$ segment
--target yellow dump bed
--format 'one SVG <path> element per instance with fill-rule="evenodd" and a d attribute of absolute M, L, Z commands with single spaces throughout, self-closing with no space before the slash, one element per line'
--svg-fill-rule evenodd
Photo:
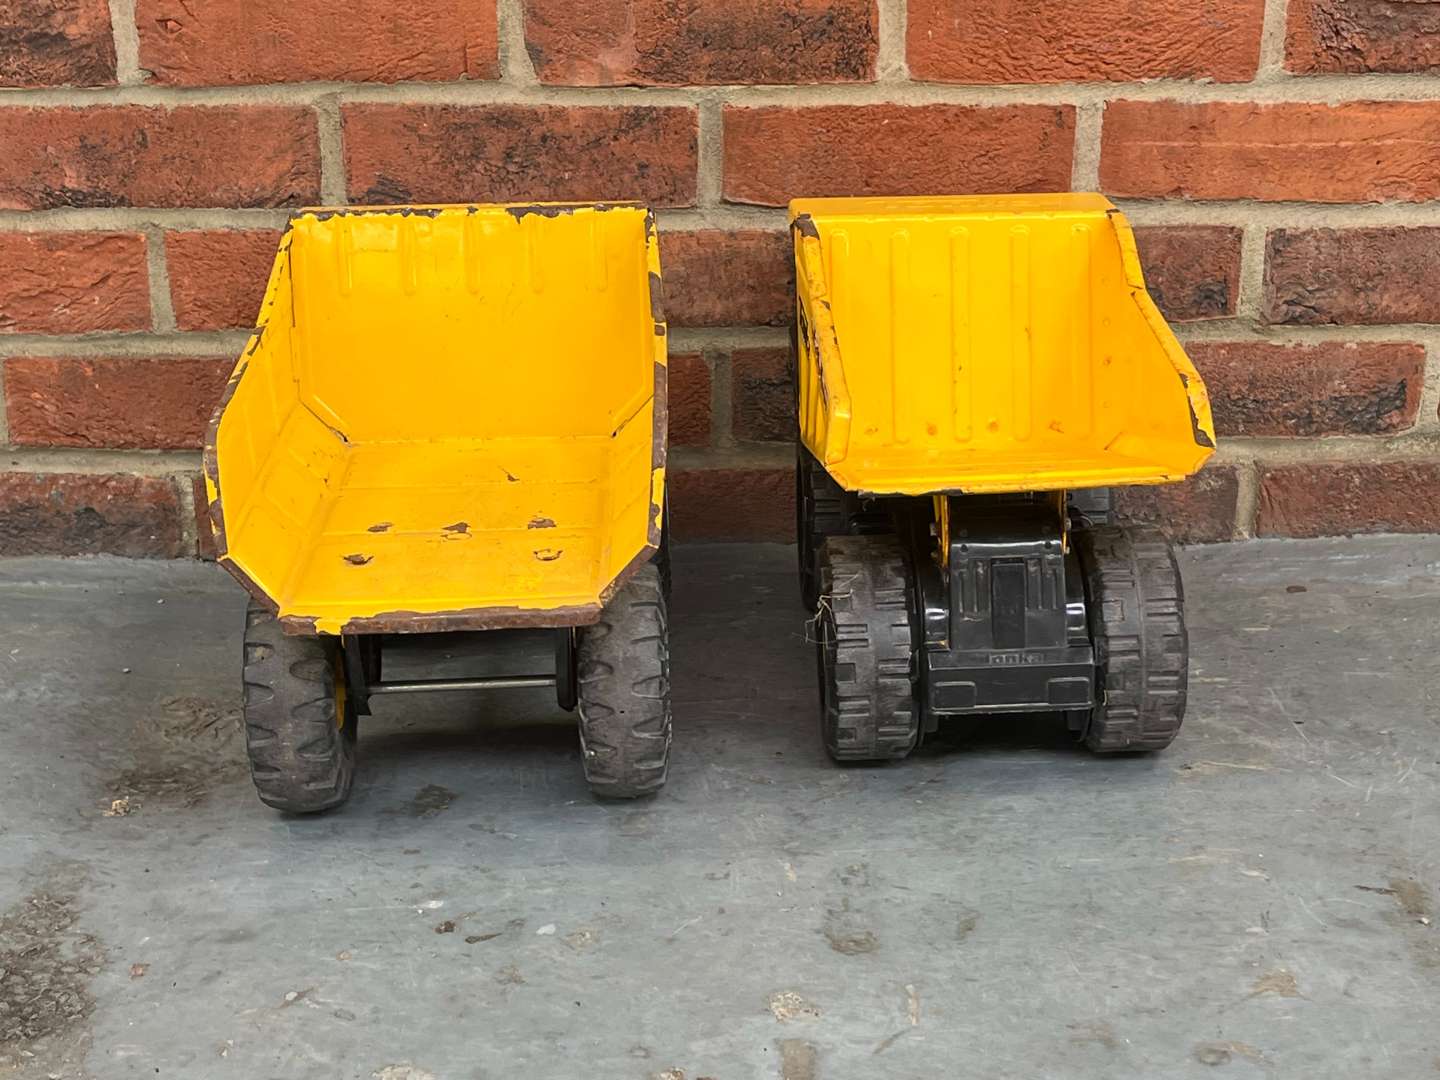
<path fill-rule="evenodd" d="M 1213 424 L 1203 383 L 1146 291 L 1131 230 L 1118 210 L 1099 195 L 1065 194 L 893 199 L 804 199 L 790 205 L 797 274 L 799 415 L 802 440 L 844 488 L 874 493 L 1003 492 L 1168 482 L 1195 472 L 1214 451 Z"/>
<path fill-rule="evenodd" d="M 640 205 L 533 205 L 301 211 L 284 235 L 255 331 L 211 426 L 205 459 L 210 508 L 224 564 L 258 596 L 276 606 L 291 632 L 359 633 L 593 623 L 613 588 L 653 554 L 659 541 L 665 464 L 666 346 L 653 218 Z"/>

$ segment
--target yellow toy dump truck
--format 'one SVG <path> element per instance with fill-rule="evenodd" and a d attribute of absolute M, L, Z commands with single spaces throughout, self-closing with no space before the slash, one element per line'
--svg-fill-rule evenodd
<path fill-rule="evenodd" d="M 1171 546 L 1157 530 L 1112 525 L 1094 493 L 1114 486 L 1174 482 L 1196 471 L 1214 451 L 1213 423 L 1204 385 L 1145 289 L 1131 229 L 1115 207 L 1095 194 L 947 198 L 799 200 L 790 207 L 797 279 L 798 527 L 801 577 L 819 648 L 823 739 L 832 758 L 856 762 L 904 758 L 944 716 L 1048 711 L 1064 713 L 1080 738 L 1096 752 L 1162 749 L 1179 733 L 1186 701 L 1187 645 L 1181 582 Z"/>
<path fill-rule="evenodd" d="M 653 217 L 641 205 L 541 205 L 306 210 L 295 215 L 280 244 L 258 324 L 211 424 L 204 458 L 211 515 L 222 563 L 252 594 L 244 638 L 244 714 L 253 779 L 263 801 L 290 813 L 325 810 L 346 800 L 353 781 L 357 721 L 378 694 L 554 685 L 560 707 L 579 710 L 583 762 L 590 785 L 600 796 L 633 797 L 656 791 L 666 780 L 671 735 L 666 612 L 666 336 Z M 489 678 L 386 681 L 380 660 L 392 635 L 517 628 L 553 631 L 555 670 Z"/>

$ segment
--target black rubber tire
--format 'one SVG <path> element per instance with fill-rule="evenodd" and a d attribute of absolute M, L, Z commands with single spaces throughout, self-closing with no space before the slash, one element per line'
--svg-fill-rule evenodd
<path fill-rule="evenodd" d="M 1112 489 L 1108 488 L 1072 489 L 1068 494 L 1068 504 L 1077 528 L 1108 526 L 1112 524 L 1114 517 Z"/>
<path fill-rule="evenodd" d="M 663 788 L 667 778 L 672 736 L 667 611 L 659 569 L 652 563 L 641 568 L 606 606 L 598 623 L 578 629 L 578 704 L 581 747 L 586 778 L 594 795 L 626 800 L 652 794 Z"/>
<path fill-rule="evenodd" d="M 352 702 L 343 699 L 343 670 L 338 658 L 338 641 L 321 636 L 285 636 L 276 615 L 252 600 L 247 612 L 243 648 L 243 706 L 247 751 L 253 782 L 262 802 L 276 809 L 299 815 L 333 809 L 348 800 L 354 781 L 357 719 Z"/>
<path fill-rule="evenodd" d="M 820 594 L 814 626 L 819 660 L 822 740 L 831 758 L 844 762 L 899 760 L 908 756 L 919 743 L 920 711 L 916 693 L 914 658 L 918 646 L 912 614 L 913 578 L 903 547 L 896 536 L 827 537 L 820 546 L 817 564 Z"/>
<path fill-rule="evenodd" d="M 1188 638 L 1184 618 L 1183 586 L 1172 546 L 1159 529 L 1107 526 L 1078 531 L 1075 536 L 1083 572 L 1097 667 L 1097 687 L 1102 702 L 1091 711 L 1083 733 L 1084 744 L 1097 753 L 1158 751 L 1169 746 L 1181 730 L 1186 706 L 1188 671 Z"/>

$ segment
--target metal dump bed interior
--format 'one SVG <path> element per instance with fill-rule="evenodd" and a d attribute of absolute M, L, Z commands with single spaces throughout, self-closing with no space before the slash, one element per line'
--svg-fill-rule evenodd
<path fill-rule="evenodd" d="M 1131 229 L 1115 207 L 1099 195 L 1062 194 L 931 198 L 806 199 L 790 204 L 797 277 L 797 342 L 800 428 L 804 443 L 845 488 L 878 494 L 991 493 L 1175 481 L 1195 472 L 1214 451 L 1214 433 L 1208 400 L 1200 378 L 1146 291 Z"/>
<path fill-rule="evenodd" d="M 258 595 L 279 609 L 290 632 L 390 632 L 590 623 L 618 582 L 652 555 L 659 541 L 665 464 L 666 344 L 653 220 L 643 206 L 581 205 L 416 207 L 300 212 L 282 239 L 259 322 L 211 426 L 205 471 L 223 562 Z"/>

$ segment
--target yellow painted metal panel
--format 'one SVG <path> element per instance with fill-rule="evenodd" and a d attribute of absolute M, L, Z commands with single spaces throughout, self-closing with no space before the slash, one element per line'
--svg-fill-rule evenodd
<path fill-rule="evenodd" d="M 642 206 L 540 204 L 301 211 L 281 244 L 257 328 L 212 424 L 206 471 L 224 563 L 254 591 L 274 604 L 292 631 L 425 630 L 498 625 L 565 625 L 592 621 L 617 583 L 656 549 L 664 494 L 666 329 L 660 307 L 660 271 L 652 218 Z"/>
<path fill-rule="evenodd" d="M 1194 473 L 1214 451 L 1213 424 L 1204 385 L 1145 288 L 1131 230 L 1117 209 L 1098 194 L 1061 194 L 938 198 L 805 199 L 790 204 L 796 264 L 799 413 L 802 440 L 845 488 L 876 493 L 1001 492 L 1170 482 Z"/>

